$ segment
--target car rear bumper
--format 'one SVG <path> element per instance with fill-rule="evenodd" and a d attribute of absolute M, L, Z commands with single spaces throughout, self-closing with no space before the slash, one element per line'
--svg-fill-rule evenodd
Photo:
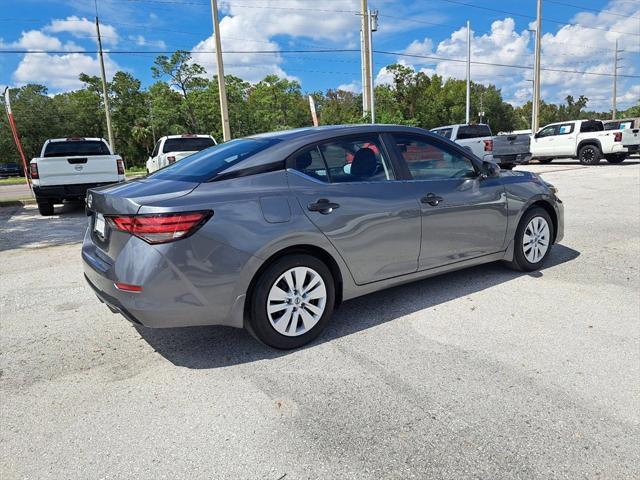
<path fill-rule="evenodd" d="M 87 230 L 82 249 L 83 266 L 85 278 L 100 300 L 132 322 L 148 327 L 156 328 L 211 325 L 223 325 L 243 328 L 245 291 L 247 286 L 240 283 L 241 272 L 250 257 L 249 255 L 220 251 L 230 247 L 212 248 L 210 258 L 200 258 L 194 263 L 193 253 L 186 244 L 175 250 L 182 250 L 183 254 L 165 255 L 176 245 L 152 246 L 135 237 L 131 238 L 120 252 L 114 261 L 93 242 L 91 233 Z M 142 292 L 130 292 L 117 289 L 115 283 L 143 286 Z M 214 258 L 218 260 L 215 267 L 211 265 Z"/>
<path fill-rule="evenodd" d="M 494 155 L 494 160 L 498 165 L 507 164 L 511 165 L 516 164 L 516 165 L 526 163 L 530 161 L 532 157 L 530 153 L 525 154 L 503 155 Z"/>
<path fill-rule="evenodd" d="M 66 185 L 44 186 L 38 186 L 34 185 L 33 188 L 35 194 L 37 198 L 50 199 L 60 199 L 81 198 L 85 197 L 88 189 L 96 188 L 113 184 L 118 182 L 108 182 L 104 183 L 98 183 L 76 184 Z"/>

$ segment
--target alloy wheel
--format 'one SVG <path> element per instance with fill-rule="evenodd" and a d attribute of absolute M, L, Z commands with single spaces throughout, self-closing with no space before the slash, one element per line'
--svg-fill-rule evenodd
<path fill-rule="evenodd" d="M 302 266 L 298 266 L 285 271 L 272 285 L 267 298 L 267 316 L 273 328 L 279 333 L 286 336 L 300 336 L 311 330 L 320 320 L 325 310 L 327 299 L 327 293 L 324 280 L 315 270 Z"/>
<path fill-rule="evenodd" d="M 537 216 L 530 220 L 525 229 L 523 237 L 523 250 L 525 257 L 530 263 L 535 264 L 542 260 L 549 249 L 550 241 L 550 228 L 545 218 Z"/>

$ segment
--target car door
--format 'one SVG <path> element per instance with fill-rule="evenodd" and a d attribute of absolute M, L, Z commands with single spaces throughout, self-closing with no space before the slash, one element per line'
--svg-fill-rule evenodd
<path fill-rule="evenodd" d="M 505 190 L 500 178 L 479 176 L 478 168 L 468 156 L 455 147 L 436 138 L 412 134 L 395 133 L 386 137 L 398 156 L 401 166 L 411 180 L 406 181 L 406 187 L 421 204 L 422 222 L 422 234 L 419 269 L 424 270 L 494 253 L 504 250 L 507 224 L 507 207 Z"/>
<path fill-rule="evenodd" d="M 540 130 L 537 134 L 532 137 L 531 145 L 530 145 L 532 156 L 539 157 L 552 156 L 556 154 L 555 149 L 555 140 L 558 129 L 558 125 L 549 125 Z"/>
<path fill-rule="evenodd" d="M 418 201 L 397 178 L 396 167 L 392 164 L 377 135 L 359 135 L 339 138 L 306 148 L 289 160 L 289 183 L 303 210 L 309 219 L 329 240 L 345 261 L 357 284 L 364 284 L 416 271 L 421 239 L 421 213 Z"/>
<path fill-rule="evenodd" d="M 576 154 L 576 139 L 577 133 L 575 130 L 575 122 L 567 122 L 569 123 L 559 124 L 556 127 L 556 134 L 552 137 L 548 137 L 554 139 L 550 142 L 553 148 L 552 154 L 553 153 L 559 156 L 572 156 Z"/>

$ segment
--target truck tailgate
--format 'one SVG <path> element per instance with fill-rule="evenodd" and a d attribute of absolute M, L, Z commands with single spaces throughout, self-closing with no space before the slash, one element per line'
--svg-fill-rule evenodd
<path fill-rule="evenodd" d="M 117 168 L 117 156 L 113 155 L 97 155 L 91 156 L 51 157 L 40 158 L 34 159 L 37 163 L 40 180 L 40 186 L 67 185 L 76 184 L 117 182 L 119 179 Z"/>
<path fill-rule="evenodd" d="M 637 147 L 640 143 L 640 129 L 623 129 L 622 132 L 622 143 L 624 147 Z"/>

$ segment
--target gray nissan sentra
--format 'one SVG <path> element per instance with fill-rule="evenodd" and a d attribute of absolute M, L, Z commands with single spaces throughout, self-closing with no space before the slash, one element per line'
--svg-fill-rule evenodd
<path fill-rule="evenodd" d="M 563 206 L 554 188 L 533 173 L 500 171 L 496 165 L 481 160 L 449 140 L 418 128 L 378 125 L 309 128 L 264 134 L 235 140 L 204 150 L 142 179 L 89 191 L 86 200 L 90 220 L 82 249 L 85 277 L 101 301 L 134 323 L 153 328 L 218 324 L 246 328 L 259 340 L 278 349 L 296 348 L 314 339 L 328 323 L 335 307 L 346 300 L 399 284 L 479 264 L 503 260 L 516 269 L 529 271 L 541 268 L 553 245 L 563 237 Z"/>

